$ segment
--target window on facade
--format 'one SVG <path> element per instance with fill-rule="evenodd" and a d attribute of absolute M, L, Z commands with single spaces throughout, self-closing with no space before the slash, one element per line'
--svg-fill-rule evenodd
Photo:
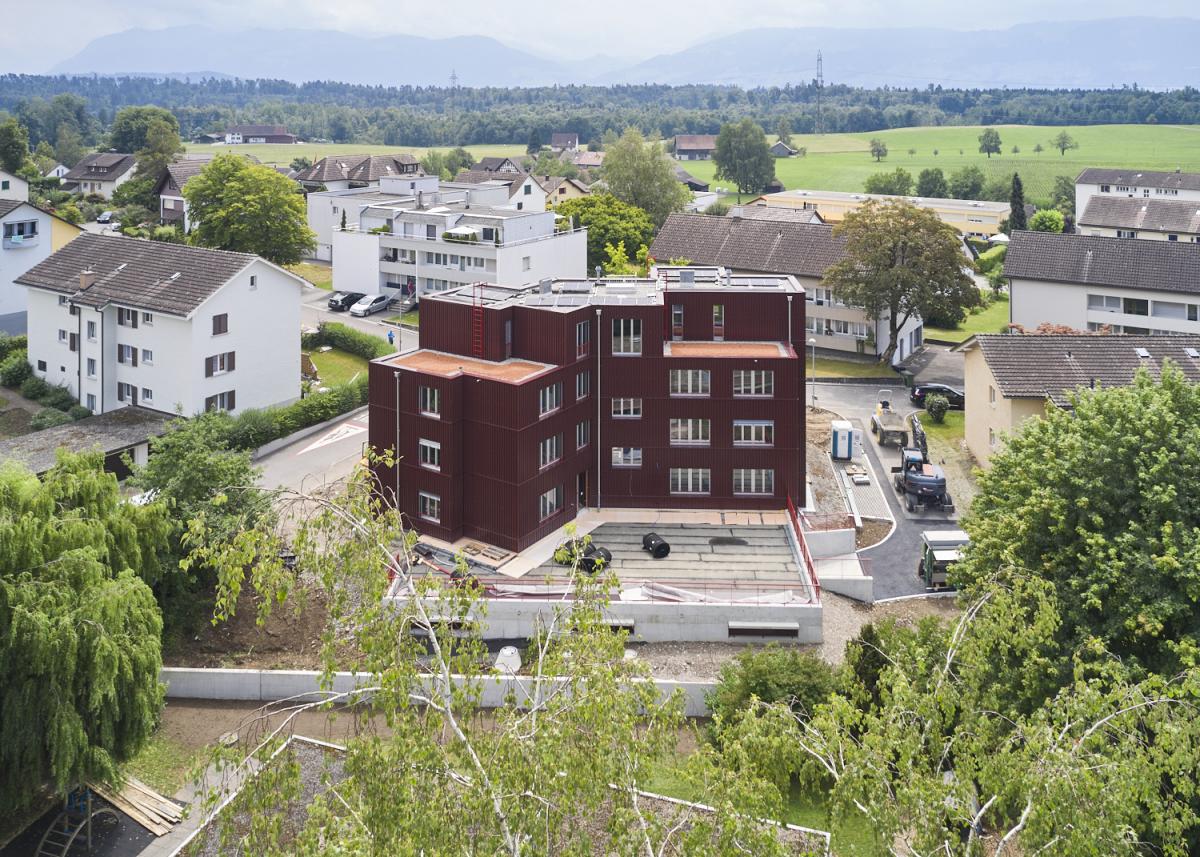
<path fill-rule="evenodd" d="M 723 341 L 725 333 L 725 321 L 724 306 L 716 303 L 713 307 L 713 329 L 712 333 L 714 341 Z"/>
<path fill-rule="evenodd" d="M 218 315 L 214 315 L 212 319 L 212 335 L 220 335 L 228 333 L 228 316 L 225 312 Z"/>
<path fill-rule="evenodd" d="M 90 410 L 94 412 L 96 408 L 96 396 L 93 394 L 86 394 L 86 407 Z"/>
<path fill-rule="evenodd" d="M 774 471 L 770 469 L 744 469 L 738 468 L 733 470 L 733 494 L 738 495 L 774 495 Z"/>
<path fill-rule="evenodd" d="M 577 358 L 581 358 L 589 354 L 590 348 L 590 322 L 586 320 L 576 323 L 575 337 L 576 353 Z"/>
<path fill-rule="evenodd" d="M 1116 296 L 1093 294 L 1088 294 L 1087 299 L 1087 306 L 1089 310 L 1109 312 L 1121 312 L 1121 299 Z"/>
<path fill-rule="evenodd" d="M 994 429 L 989 428 L 988 434 L 989 436 L 989 447 L 995 448 L 996 444 L 996 437 Z"/>
<path fill-rule="evenodd" d="M 707 468 L 671 468 L 669 476 L 671 494 L 709 494 L 711 489 L 711 470 Z"/>
<path fill-rule="evenodd" d="M 1111 186 L 1106 184 L 1100 186 L 1100 192 L 1107 193 L 1111 192 Z"/>
<path fill-rule="evenodd" d="M 641 467 L 642 463 L 642 448 L 613 447 L 611 451 L 612 455 L 612 467 Z"/>
<path fill-rule="evenodd" d="M 138 327 L 138 312 L 134 310 L 118 307 L 117 312 L 117 324 L 120 326 L 126 326 L 136 328 Z"/>
<path fill-rule="evenodd" d="M 90 379 L 96 377 L 97 367 L 97 361 L 93 358 L 88 358 L 86 363 L 87 369 L 87 375 Z"/>
<path fill-rule="evenodd" d="M 641 418 L 642 414 L 642 398 L 614 398 L 612 401 L 611 415 L 615 418 L 621 418 L 634 419 Z"/>
<path fill-rule="evenodd" d="M 65 329 L 59 329 L 57 333 L 58 343 L 66 343 L 68 339 L 67 332 Z"/>
<path fill-rule="evenodd" d="M 45 372 L 47 368 L 46 360 L 37 360 L 37 367 L 38 371 Z"/>
<path fill-rule="evenodd" d="M 38 233 L 38 225 L 37 221 L 21 221 L 17 222 L 4 223 L 4 229 L 3 236 L 5 240 L 14 241 L 20 241 L 36 237 Z"/>
<path fill-rule="evenodd" d="M 236 352 L 231 351 L 211 356 L 205 359 L 205 377 L 212 377 L 225 374 L 234 370 L 236 366 Z"/>
<path fill-rule="evenodd" d="M 420 518 L 436 523 L 440 523 L 440 497 L 426 492 L 418 492 L 418 513 Z"/>
<path fill-rule="evenodd" d="M 563 502 L 563 488 L 560 485 L 547 491 L 539 496 L 539 520 L 543 521 L 554 515 L 562 508 Z"/>
<path fill-rule="evenodd" d="M 1128 314 L 1145 316 L 1149 314 L 1149 301 L 1145 299 L 1123 298 L 1123 313 Z"/>
<path fill-rule="evenodd" d="M 437 228 L 435 224 L 426 224 L 426 238 L 431 240 L 437 238 Z"/>
<path fill-rule="evenodd" d="M 119 401 L 137 405 L 137 386 L 119 381 L 116 387 L 117 399 Z M 214 408 L 209 408 L 206 401 L 206 410 L 211 410 Z"/>
<path fill-rule="evenodd" d="M 58 298 L 58 306 L 66 306 L 68 302 L 68 298 L 64 295 L 60 295 Z"/>
<path fill-rule="evenodd" d="M 436 470 L 440 470 L 440 462 L 441 448 L 440 443 L 425 439 L 420 439 L 418 443 L 418 457 L 420 465 L 428 469 Z"/>
<path fill-rule="evenodd" d="M 143 312 L 141 315 L 142 323 L 146 325 L 153 325 L 154 317 L 152 313 L 148 312 Z"/>
<path fill-rule="evenodd" d="M 996 391 L 994 386 L 989 385 L 988 391 L 989 393 L 989 403 L 994 405 L 996 401 Z"/>
<path fill-rule="evenodd" d="M 141 390 L 142 399 L 147 402 L 152 402 L 154 398 L 153 391 L 151 388 L 147 388 L 143 387 Z"/>
<path fill-rule="evenodd" d="M 1121 238 L 1137 238 L 1137 233 L 1133 230 L 1129 230 L 1117 229 L 1116 232 L 1116 237 Z"/>
<path fill-rule="evenodd" d="M 205 398 L 205 411 L 222 410 L 233 411 L 236 406 L 236 400 L 235 391 L 228 391 Z"/>
<path fill-rule="evenodd" d="M 532 185 L 528 183 L 524 185 L 523 190 L 524 195 L 532 195 Z"/>
<path fill-rule="evenodd" d="M 154 355 L 152 350 L 148 349 L 142 349 L 141 354 L 141 359 L 144 364 L 153 364 Z"/>
<path fill-rule="evenodd" d="M 614 319 L 612 323 L 612 354 L 617 355 L 640 355 L 642 351 L 642 324 L 640 319 Z"/>
<path fill-rule="evenodd" d="M 1188 306 L 1184 303 L 1180 302 L 1160 301 L 1152 301 L 1151 310 L 1151 316 L 1184 320 L 1188 317 Z"/>
<path fill-rule="evenodd" d="M 557 382 L 539 390 L 539 412 L 540 416 L 545 416 L 560 408 L 562 404 L 562 382 Z"/>
<path fill-rule="evenodd" d="M 1167 239 L 1170 242 L 1177 242 L 1179 236 L 1176 234 L 1168 234 Z"/>
<path fill-rule="evenodd" d="M 684 309 L 683 305 L 676 304 L 672 306 L 671 316 L 672 322 L 672 340 L 683 340 L 684 326 Z"/>
<path fill-rule="evenodd" d="M 527 272 L 531 270 L 531 256 L 523 256 L 522 259 L 522 271 Z"/>
<path fill-rule="evenodd" d="M 421 413 L 428 416 L 440 416 L 440 391 L 436 388 L 422 386 L 418 388 L 418 406 Z"/>
<path fill-rule="evenodd" d="M 133 366 L 137 366 L 138 362 L 138 351 L 134 346 L 128 345 L 118 345 L 117 352 L 118 363 L 126 364 Z"/>
<path fill-rule="evenodd" d="M 576 443 L 576 449 L 581 449 L 589 444 L 590 440 L 590 422 L 585 420 L 577 424 L 575 433 Z"/>
<path fill-rule="evenodd" d="M 560 460 L 562 456 L 563 439 L 561 433 L 544 439 L 539 444 L 539 468 L 544 468 Z"/>
<path fill-rule="evenodd" d="M 669 388 L 671 396 L 710 396 L 711 378 L 710 370 L 688 369 L 681 370 L 669 370 Z"/>
<path fill-rule="evenodd" d="M 86 329 L 87 331 L 87 338 L 93 342 L 96 338 L 96 322 L 92 321 L 88 321 Z"/>
<path fill-rule="evenodd" d="M 257 275 L 251 275 L 249 281 L 249 289 L 253 290 L 257 288 Z"/>
<path fill-rule="evenodd" d="M 774 374 L 772 370 L 734 370 L 733 377 L 733 391 L 735 396 L 746 397 L 755 396 L 768 397 L 773 396 L 774 386 Z"/>
<path fill-rule="evenodd" d="M 577 374 L 576 379 L 576 399 L 580 400 L 586 397 L 590 391 L 590 372 L 586 370 Z"/>
<path fill-rule="evenodd" d="M 773 421 L 734 421 L 733 428 L 733 441 L 735 445 L 773 445 L 774 435 L 774 428 Z"/>
<path fill-rule="evenodd" d="M 672 418 L 669 422 L 669 436 L 671 445 L 708 445 L 711 440 L 711 420 L 698 418 Z"/>

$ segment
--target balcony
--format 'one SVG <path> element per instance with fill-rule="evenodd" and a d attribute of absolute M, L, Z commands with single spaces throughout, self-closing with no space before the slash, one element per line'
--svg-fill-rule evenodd
<path fill-rule="evenodd" d="M 5 249 L 13 249 L 30 248 L 38 246 L 40 237 L 38 234 L 28 235 L 29 236 L 17 235 L 4 235 L 1 246 Z"/>

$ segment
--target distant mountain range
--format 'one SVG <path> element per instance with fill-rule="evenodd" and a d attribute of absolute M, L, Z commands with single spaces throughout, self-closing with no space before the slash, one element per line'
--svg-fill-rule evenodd
<path fill-rule="evenodd" d="M 817 50 L 823 51 L 825 82 L 871 87 L 884 85 L 918 87 L 931 83 L 950 88 L 1035 87 L 1103 88 L 1136 83 L 1143 88 L 1158 89 L 1195 85 L 1200 78 L 1200 19 L 1131 18 L 1025 24 L 1001 30 L 782 28 L 748 30 L 632 64 L 600 56 L 565 62 L 537 56 L 482 35 L 439 39 L 407 35 L 368 37 L 333 31 L 291 29 L 224 31 L 197 25 L 157 30 L 133 29 L 95 39 L 76 55 L 53 66 L 52 73 L 155 74 L 191 78 L 206 76 L 283 79 L 291 81 L 328 80 L 371 85 L 447 85 L 452 69 L 463 86 L 526 86 L 575 83 L 716 83 L 753 87 L 807 82 L 814 77 Z"/>

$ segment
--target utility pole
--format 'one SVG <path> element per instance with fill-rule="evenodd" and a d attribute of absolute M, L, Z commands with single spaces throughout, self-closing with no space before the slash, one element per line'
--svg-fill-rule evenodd
<path fill-rule="evenodd" d="M 823 123 L 821 97 L 823 86 L 823 59 L 821 50 L 818 50 L 817 56 L 816 87 L 816 134 L 823 134 Z"/>

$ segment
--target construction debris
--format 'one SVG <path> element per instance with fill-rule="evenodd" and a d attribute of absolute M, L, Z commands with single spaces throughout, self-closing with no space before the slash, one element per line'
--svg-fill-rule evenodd
<path fill-rule="evenodd" d="M 157 836 L 162 836 L 169 832 L 182 818 L 181 809 L 177 804 L 159 794 L 136 778 L 128 777 L 123 788 L 118 792 L 100 784 L 88 783 L 88 787 L 118 810 L 143 827 Z"/>

